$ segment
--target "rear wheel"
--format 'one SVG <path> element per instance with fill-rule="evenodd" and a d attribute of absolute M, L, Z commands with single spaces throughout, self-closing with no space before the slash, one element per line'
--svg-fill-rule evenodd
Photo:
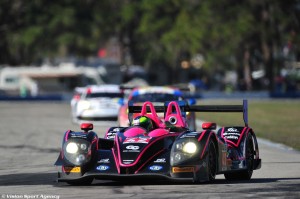
<path fill-rule="evenodd" d="M 254 151 L 253 138 L 251 134 L 249 133 L 247 137 L 246 144 L 246 156 L 247 170 L 243 171 L 242 171 L 231 173 L 224 174 L 225 178 L 228 180 L 250 180 L 252 176 L 253 172 L 254 155 Z"/>

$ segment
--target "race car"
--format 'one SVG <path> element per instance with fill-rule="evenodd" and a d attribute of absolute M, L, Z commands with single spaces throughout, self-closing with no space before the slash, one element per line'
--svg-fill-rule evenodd
<path fill-rule="evenodd" d="M 131 124 L 130 123 L 128 116 L 128 104 L 130 103 L 133 105 L 140 105 L 147 101 L 151 101 L 154 105 L 163 105 L 165 101 L 172 101 L 185 100 L 191 105 L 195 104 L 196 102 L 195 98 L 190 98 L 186 99 L 185 96 L 185 92 L 184 92 L 180 89 L 176 87 L 168 86 L 145 86 L 141 87 L 138 87 L 133 89 L 129 94 L 127 98 L 127 103 L 124 103 L 121 107 L 118 116 L 118 122 L 120 126 L 127 127 Z M 188 125 L 190 130 L 196 130 L 196 117 L 195 113 L 191 112 L 186 112 Z M 159 115 L 163 118 L 163 114 Z"/>
<path fill-rule="evenodd" d="M 101 120 L 116 120 L 118 115 L 121 104 L 120 101 L 122 101 L 123 96 L 123 92 L 119 87 L 119 85 L 114 85 L 107 84 L 103 85 L 92 85 L 85 88 L 85 89 L 81 88 L 81 93 L 80 98 L 76 95 L 77 98 L 71 100 L 71 107 L 73 119 L 74 123 L 84 120 L 94 121 Z"/>
<path fill-rule="evenodd" d="M 137 180 L 141 179 L 174 180 L 188 180 L 195 183 L 212 182 L 217 174 L 224 174 L 227 180 L 250 180 L 253 172 L 261 167 L 258 144 L 254 131 L 248 126 L 247 107 L 247 101 L 243 101 L 243 105 L 189 106 L 185 102 L 169 101 L 163 106 L 155 106 L 148 101 L 141 106 L 129 106 L 129 113 L 139 113 L 133 120 L 131 127 L 110 127 L 103 138 L 99 138 L 93 130 L 93 123 L 84 123 L 80 125 L 83 132 L 66 131 L 63 138 L 62 148 L 55 165 L 59 167 L 58 182 L 66 182 L 72 185 L 89 184 L 95 179 L 104 180 Z M 203 123 L 201 131 L 192 131 L 187 128 L 186 118 L 180 110 L 196 112 L 243 112 L 244 126 L 228 126 L 219 128 L 216 132 L 217 123 L 209 122 Z M 163 112 L 165 116 L 162 120 L 156 113 Z"/>

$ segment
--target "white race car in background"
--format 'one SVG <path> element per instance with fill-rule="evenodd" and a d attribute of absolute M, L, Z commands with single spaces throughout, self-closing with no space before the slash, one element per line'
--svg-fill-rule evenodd
<path fill-rule="evenodd" d="M 70 103 L 71 107 L 71 111 L 72 121 L 75 123 L 77 121 L 76 116 L 76 112 L 77 104 L 80 100 L 82 93 L 88 88 L 86 87 L 77 87 L 74 89 L 74 93 Z"/>
<path fill-rule="evenodd" d="M 73 118 L 73 122 L 78 122 L 81 120 L 95 121 L 100 120 L 116 120 L 119 112 L 120 107 L 120 103 L 123 98 L 123 93 L 119 86 L 120 85 L 114 85 L 109 84 L 105 85 L 95 85 L 89 86 L 84 89 L 81 94 L 80 99 L 72 99 L 71 104 L 72 114 Z"/>

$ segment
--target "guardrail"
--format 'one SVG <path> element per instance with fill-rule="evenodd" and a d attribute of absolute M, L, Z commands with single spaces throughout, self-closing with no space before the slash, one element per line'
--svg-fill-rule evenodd
<path fill-rule="evenodd" d="M 46 95 L 32 96 L 20 97 L 22 96 L 3 96 L 5 95 L 0 96 L 0 101 L 62 101 L 66 100 L 66 97 L 64 95 L 60 95 L 59 94 L 55 95 Z"/>

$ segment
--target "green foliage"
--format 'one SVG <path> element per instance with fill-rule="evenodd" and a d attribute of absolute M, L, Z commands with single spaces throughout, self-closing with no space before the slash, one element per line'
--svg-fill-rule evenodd
<path fill-rule="evenodd" d="M 134 60 L 139 60 L 143 63 L 149 63 L 153 60 L 160 60 L 174 67 L 182 52 L 192 55 L 201 53 L 205 56 L 206 62 L 205 67 L 209 70 L 213 70 L 213 66 L 222 65 L 230 58 L 235 57 L 246 47 L 258 43 L 254 48 L 261 48 L 261 42 L 267 41 L 280 45 L 290 39 L 286 29 L 294 26 L 299 22 L 297 17 L 296 0 L 282 1 L 270 1 L 248 0 L 244 1 L 226 0 L 215 1 L 207 0 L 198 1 L 192 0 L 114 0 L 106 1 L 90 0 L 86 1 L 76 0 L 45 1 L 39 0 L 30 1 L 10 0 L 1 0 L 0 5 L 0 46 L 4 53 L 0 57 L 0 63 L 8 63 L 15 64 L 28 63 L 47 56 L 66 56 L 70 55 L 87 56 L 95 55 L 99 47 L 112 36 L 117 36 L 122 44 L 130 48 Z M 63 46 L 67 48 L 65 54 L 59 54 L 59 49 Z M 225 67 L 238 67 L 230 66 Z"/>

